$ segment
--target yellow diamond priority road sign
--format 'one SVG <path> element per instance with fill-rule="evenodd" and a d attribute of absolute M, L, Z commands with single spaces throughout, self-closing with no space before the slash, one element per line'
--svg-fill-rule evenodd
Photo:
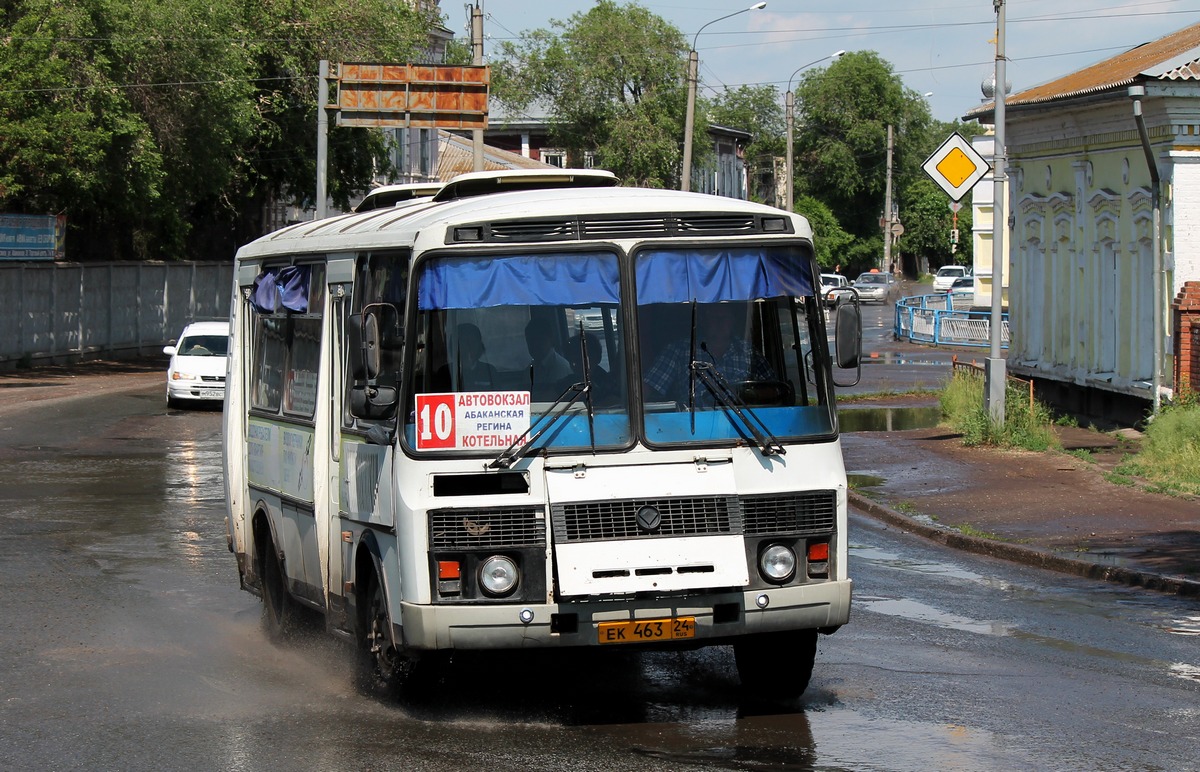
<path fill-rule="evenodd" d="M 956 202 L 962 199 L 980 179 L 990 171 L 991 167 L 977 151 L 959 133 L 954 133 L 925 161 L 922 167 L 929 176 Z"/>

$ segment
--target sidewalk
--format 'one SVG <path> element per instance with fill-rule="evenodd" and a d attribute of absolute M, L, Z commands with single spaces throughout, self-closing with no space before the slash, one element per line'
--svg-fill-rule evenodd
<path fill-rule="evenodd" d="M 1065 451 L 1084 448 L 1094 451 L 1089 462 L 1064 453 L 1038 453 L 964 447 L 957 436 L 943 428 L 847 433 L 842 436 L 847 471 L 851 478 L 850 504 L 866 514 L 949 546 L 1052 570 L 1200 598 L 1200 500 L 1152 493 L 1107 481 L 1103 476 L 1128 450 L 1119 437 L 1074 427 L 1058 428 Z M 843 406 L 842 410 L 881 406 L 887 401 Z M 937 405 L 927 399 L 903 405 Z"/>

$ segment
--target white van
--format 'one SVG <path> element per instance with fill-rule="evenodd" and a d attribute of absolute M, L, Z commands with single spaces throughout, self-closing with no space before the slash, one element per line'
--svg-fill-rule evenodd
<path fill-rule="evenodd" d="M 223 401 L 228 363 L 229 321 L 207 321 L 188 324 L 180 335 L 177 343 L 164 347 L 163 352 L 171 357 L 168 367 L 166 396 L 168 407 L 177 407 L 185 403 Z"/>

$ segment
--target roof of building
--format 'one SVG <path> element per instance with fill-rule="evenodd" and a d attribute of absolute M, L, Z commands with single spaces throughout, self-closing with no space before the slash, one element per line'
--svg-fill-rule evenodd
<path fill-rule="evenodd" d="M 438 179 L 448 181 L 461 174 L 474 171 L 474 153 L 471 139 L 462 137 L 445 130 L 439 130 Z M 514 153 L 484 144 L 484 171 L 497 171 L 517 169 L 553 169 L 558 167 Z"/>
<path fill-rule="evenodd" d="M 1067 100 L 1124 88 L 1140 80 L 1200 80 L 1200 22 L 1154 41 L 1149 42 L 1070 74 L 1006 97 L 1005 108 Z M 963 116 L 966 120 L 990 117 L 994 109 L 994 102 L 988 102 L 973 109 Z"/>

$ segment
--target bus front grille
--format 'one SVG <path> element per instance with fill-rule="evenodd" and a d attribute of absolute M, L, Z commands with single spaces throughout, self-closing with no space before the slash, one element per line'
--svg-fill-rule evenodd
<path fill-rule="evenodd" d="M 741 510 L 736 497 L 705 497 L 632 500 L 609 500 L 551 505 L 551 514 L 555 537 L 558 542 L 578 542 L 641 538 L 695 536 L 738 533 L 742 528 Z"/>
<path fill-rule="evenodd" d="M 545 529 L 543 512 L 540 508 L 509 507 L 505 508 L 431 510 L 428 515 L 430 548 L 436 550 L 492 549 L 537 546 L 545 545 Z"/>
<path fill-rule="evenodd" d="M 826 490 L 761 496 L 617 500 L 566 503 L 551 505 L 551 519 L 556 542 L 563 543 L 643 538 L 742 534 L 749 536 L 830 534 L 836 529 L 837 495 L 835 490 Z M 648 506 L 657 511 L 657 519 L 652 515 L 639 517 L 639 512 Z"/>
<path fill-rule="evenodd" d="M 835 528 L 837 508 L 837 493 L 833 490 L 787 494 L 744 497 L 741 501 L 745 525 L 745 533 L 750 536 L 778 534 L 812 534 L 833 532 Z"/>

